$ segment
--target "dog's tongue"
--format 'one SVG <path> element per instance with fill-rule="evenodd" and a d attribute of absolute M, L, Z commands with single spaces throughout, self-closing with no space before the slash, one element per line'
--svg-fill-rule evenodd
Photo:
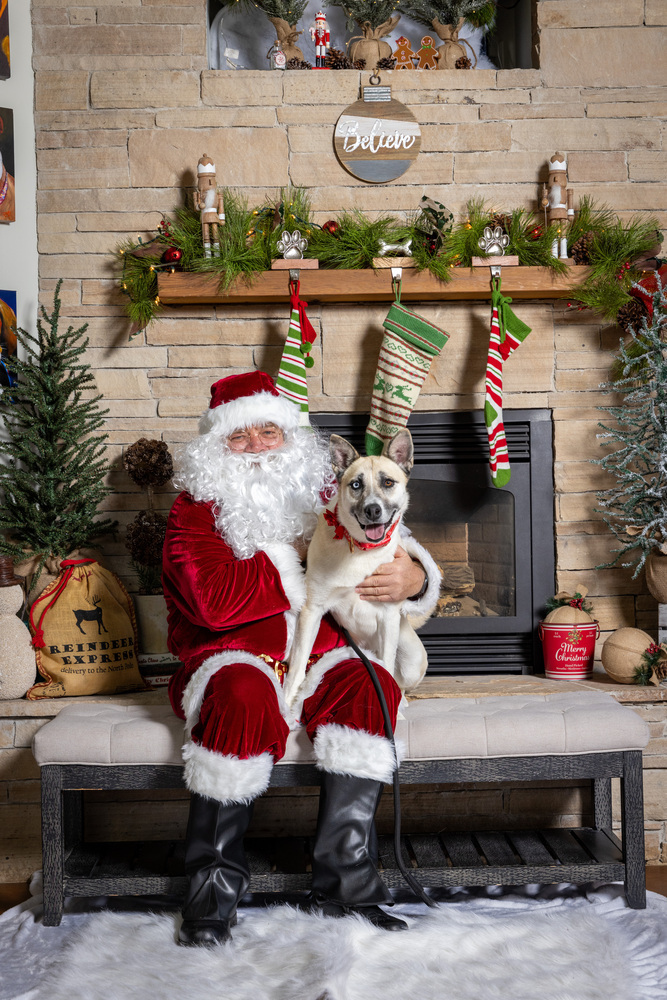
<path fill-rule="evenodd" d="M 384 524 L 378 524 L 374 525 L 365 525 L 365 533 L 368 540 L 375 541 L 381 540 L 384 534 Z"/>

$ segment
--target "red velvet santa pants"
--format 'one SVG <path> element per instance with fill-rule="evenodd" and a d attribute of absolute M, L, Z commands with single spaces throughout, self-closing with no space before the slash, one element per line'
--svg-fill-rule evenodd
<path fill-rule="evenodd" d="M 212 675 L 206 686 L 197 721 L 191 732 L 192 743 L 185 748 L 186 782 L 190 790 L 225 802 L 248 801 L 262 793 L 268 785 L 273 764 L 284 756 L 290 728 L 281 711 L 277 686 L 272 677 L 255 666 L 243 662 L 226 665 Z M 330 666 L 304 701 L 300 720 L 312 742 L 317 765 L 323 770 L 389 781 L 396 765 L 392 746 L 385 736 L 382 713 L 375 689 L 363 663 L 354 657 Z M 400 689 L 385 668 L 375 665 L 394 726 L 401 697 Z"/>

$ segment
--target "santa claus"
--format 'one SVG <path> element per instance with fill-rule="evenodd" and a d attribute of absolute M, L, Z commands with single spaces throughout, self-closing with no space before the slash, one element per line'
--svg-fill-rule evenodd
<path fill-rule="evenodd" d="M 326 444 L 314 431 L 299 427 L 299 408 L 279 394 L 272 379 L 261 371 L 224 377 L 212 386 L 210 407 L 201 420 L 199 436 L 184 449 L 177 484 L 182 490 L 170 514 L 164 549 L 164 590 L 169 612 L 169 648 L 183 664 L 168 688 L 172 706 L 186 724 L 185 781 L 192 794 L 186 842 L 186 870 L 189 880 L 179 938 L 181 944 L 210 946 L 229 939 L 239 901 L 250 881 L 242 844 L 255 799 L 267 789 L 274 763 L 283 757 L 290 728 L 303 727 L 313 744 L 314 755 L 322 776 L 320 806 L 312 863 L 312 905 L 332 916 L 360 912 L 377 926 L 396 931 L 407 926 L 379 906 L 393 903 L 372 862 L 373 819 L 382 788 L 397 766 L 392 743 L 386 738 L 380 705 L 367 672 L 329 615 L 322 621 L 309 662 L 309 671 L 295 715 L 285 704 L 281 687 L 297 615 L 305 597 L 303 558 L 324 500 L 336 488 Z M 359 594 L 368 601 L 410 600 L 414 613 L 429 613 L 436 601 L 438 572 L 429 554 L 411 538 L 391 562 L 361 584 Z M 390 674 L 378 664 L 377 671 L 394 723 L 402 694 Z"/>

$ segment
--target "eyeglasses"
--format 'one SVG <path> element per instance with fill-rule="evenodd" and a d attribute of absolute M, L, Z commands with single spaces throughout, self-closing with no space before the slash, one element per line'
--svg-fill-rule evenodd
<path fill-rule="evenodd" d="M 267 425 L 258 427 L 252 427 L 238 430 L 229 435 L 226 440 L 229 448 L 234 451 L 242 451 L 249 447 L 254 446 L 258 443 L 268 449 L 276 447 L 282 444 L 284 440 L 283 430 L 273 425 Z"/>

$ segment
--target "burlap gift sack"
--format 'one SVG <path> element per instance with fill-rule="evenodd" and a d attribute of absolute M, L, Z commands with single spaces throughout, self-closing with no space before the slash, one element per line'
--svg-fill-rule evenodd
<path fill-rule="evenodd" d="M 137 628 L 132 601 L 119 579 L 92 559 L 70 559 L 62 561 L 60 574 L 33 603 L 30 614 L 30 625 L 39 673 L 45 680 L 34 685 L 26 694 L 29 700 L 67 696 L 119 693 L 144 688 L 137 661 Z"/>

